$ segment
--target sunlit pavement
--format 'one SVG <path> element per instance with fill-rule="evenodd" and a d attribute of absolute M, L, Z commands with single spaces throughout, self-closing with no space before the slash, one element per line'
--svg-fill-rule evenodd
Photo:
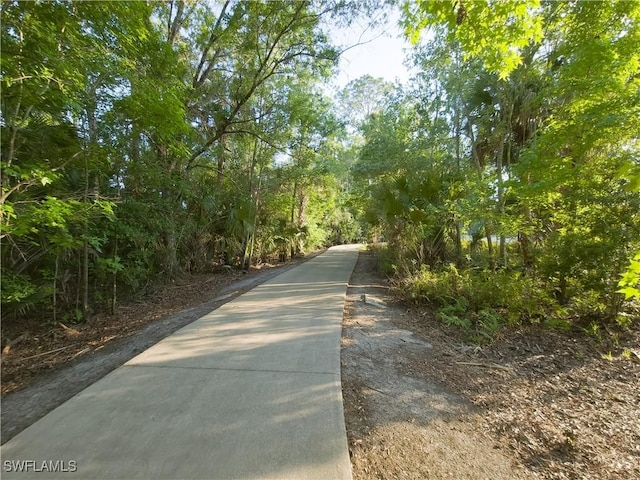
<path fill-rule="evenodd" d="M 348 281 L 357 259 L 357 244 L 333 248 L 241 296 L 174 333 L 66 402 L 2 446 L 2 478 L 155 479 L 350 479 L 351 475 L 341 396 L 339 345 L 344 298 Z"/>

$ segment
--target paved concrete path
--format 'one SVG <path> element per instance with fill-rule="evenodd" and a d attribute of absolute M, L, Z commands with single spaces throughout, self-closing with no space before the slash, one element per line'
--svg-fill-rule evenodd
<path fill-rule="evenodd" d="M 151 479 L 351 479 L 351 472 L 344 422 L 341 390 L 339 345 L 345 290 L 357 258 L 357 246 L 338 246 L 282 274 L 181 329 L 89 387 L 7 442 L 2 448 L 2 478 Z M 28 472 L 15 472 L 20 467 Z"/>

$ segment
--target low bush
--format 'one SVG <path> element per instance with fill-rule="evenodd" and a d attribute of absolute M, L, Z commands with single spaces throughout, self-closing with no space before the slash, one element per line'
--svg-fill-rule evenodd
<path fill-rule="evenodd" d="M 468 332 L 470 339 L 477 343 L 489 342 L 505 325 L 542 324 L 549 328 L 565 329 L 572 325 L 581 326 L 594 322 L 605 323 L 612 320 L 610 310 L 601 294 L 590 290 L 576 291 L 567 304 L 562 306 L 553 295 L 554 288 L 552 282 L 545 282 L 517 271 L 501 270 L 496 271 L 467 269 L 459 270 L 453 265 L 448 265 L 436 270 L 424 266 L 417 272 L 396 281 L 397 290 L 404 299 L 413 303 L 427 303 L 437 309 L 437 317 L 445 324 L 457 326 Z"/>

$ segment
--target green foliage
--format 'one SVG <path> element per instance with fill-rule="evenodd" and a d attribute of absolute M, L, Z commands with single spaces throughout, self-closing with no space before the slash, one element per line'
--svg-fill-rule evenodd
<path fill-rule="evenodd" d="M 453 306 L 454 310 L 445 310 L 449 313 L 454 312 L 459 315 L 466 316 L 475 323 L 483 319 L 487 321 L 489 313 L 501 314 L 503 323 L 518 324 L 524 322 L 536 323 L 553 314 L 557 306 L 548 292 L 548 286 L 540 283 L 536 279 L 523 277 L 520 273 L 503 271 L 494 273 L 489 271 L 479 271 L 467 269 L 460 271 L 454 266 L 450 264 L 441 269 L 434 270 L 425 266 L 418 272 L 402 281 L 401 290 L 408 299 L 415 301 L 423 300 L 440 307 L 449 308 Z"/>
<path fill-rule="evenodd" d="M 543 34 L 542 20 L 539 14 L 540 6 L 539 0 L 500 0 L 461 2 L 441 0 L 434 1 L 403 2 L 404 22 L 406 31 L 414 43 L 418 41 L 422 30 L 430 26 L 441 24 L 446 25 L 449 38 L 458 40 L 468 57 L 481 57 L 488 70 L 499 73 L 501 78 L 505 78 L 522 62 L 521 49 L 531 42 L 540 42 Z"/>
<path fill-rule="evenodd" d="M 58 315 L 86 319 L 89 313 L 127 297 L 143 293 L 151 284 L 188 271 L 205 271 L 220 263 L 240 264 L 279 256 L 279 237 L 296 253 L 354 236 L 357 226 L 343 204 L 345 166 L 334 161 L 343 130 L 317 84 L 329 74 L 337 53 L 326 36 L 324 18 L 341 19 L 347 25 L 358 6 L 335 2 L 322 6 L 305 2 L 230 2 L 220 5 L 196 2 L 177 9 L 166 3 L 133 2 L 2 2 L 2 198 L 0 202 L 2 240 L 3 313 L 26 311 L 22 306 L 39 309 L 39 316 Z"/>
<path fill-rule="evenodd" d="M 35 294 L 37 290 L 36 286 L 32 284 L 27 276 L 16 274 L 12 272 L 8 272 L 3 275 L 1 296 L 3 304 L 9 306 L 10 309 L 13 304 L 18 304 L 23 303 L 30 297 Z"/>
<path fill-rule="evenodd" d="M 615 292 L 625 295 L 625 301 L 634 298 L 640 301 L 640 253 L 639 251 L 631 261 L 625 273 L 623 274 L 621 279 L 618 283 L 620 289 Z"/>
<path fill-rule="evenodd" d="M 413 61 L 420 70 L 410 91 L 399 92 L 361 126 L 364 143 L 353 169 L 357 195 L 367 200 L 361 219 L 390 243 L 386 261 L 407 300 L 432 304 L 443 322 L 461 327 L 474 339 L 485 341 L 506 324 L 540 323 L 551 328 L 636 322 L 640 263 L 628 257 L 640 247 L 640 198 L 637 187 L 640 125 L 637 70 L 640 63 L 640 5 L 636 2 L 404 2 L 404 25 L 412 37 L 429 27 L 430 42 L 417 49 Z"/>
<path fill-rule="evenodd" d="M 460 327 L 464 330 L 469 330 L 472 326 L 471 320 L 466 317 L 468 307 L 466 299 L 463 297 L 455 299 L 453 303 L 441 307 L 438 311 L 438 319 L 447 325 Z"/>
<path fill-rule="evenodd" d="M 15 315 L 37 308 L 42 315 L 87 316 L 89 312 L 183 272 L 205 271 L 222 263 L 241 265 L 299 254 L 319 246 L 366 238 L 389 241 L 384 270 L 398 277 L 409 299 L 434 303 L 443 321 L 467 329 L 471 337 L 484 341 L 504 324 L 533 322 L 553 326 L 635 320 L 639 295 L 640 259 L 629 259 L 640 247 L 638 66 L 640 62 L 640 5 L 636 2 L 493 2 L 404 2 L 404 23 L 410 35 L 430 27 L 433 43 L 417 50 L 413 60 L 420 71 L 411 87 L 402 89 L 368 76 L 354 81 L 339 95 L 341 104 L 333 107 L 320 85 L 333 68 L 337 54 L 325 31 L 328 18 L 350 22 L 359 2 L 229 2 L 219 5 L 196 2 L 183 9 L 161 2 L 2 2 L 2 171 L 1 211 L 3 302 Z"/>
<path fill-rule="evenodd" d="M 552 285 L 538 280 L 532 277 L 522 277 L 521 273 L 504 271 L 495 272 L 470 270 L 459 271 L 455 266 L 449 265 L 441 269 L 434 270 L 424 266 L 419 272 L 404 278 L 399 285 L 398 290 L 408 300 L 414 302 L 425 302 L 437 308 L 438 318 L 445 324 L 459 327 L 468 332 L 475 341 L 488 341 L 506 325 L 536 324 L 541 323 L 548 327 L 565 329 L 572 323 L 576 325 L 597 325 L 607 318 L 608 308 L 599 292 L 587 291 L 576 294 L 568 305 L 563 306 L 551 295 Z"/>

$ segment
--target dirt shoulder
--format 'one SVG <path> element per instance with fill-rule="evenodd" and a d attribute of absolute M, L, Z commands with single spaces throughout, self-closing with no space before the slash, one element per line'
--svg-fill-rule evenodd
<path fill-rule="evenodd" d="M 320 253 L 316 252 L 304 258 L 277 265 L 264 265 L 260 268 L 253 268 L 246 273 L 236 272 L 185 277 L 181 283 L 160 287 L 152 294 L 137 302 L 120 306 L 114 315 L 100 315 L 85 324 L 70 327 L 58 324 L 44 328 L 38 325 L 24 327 L 3 325 L 2 386 L 1 438 L 3 444 L 65 401 L 135 356 L 174 332 L 241 294 Z M 22 338 L 19 342 L 7 349 L 7 339 Z"/>
<path fill-rule="evenodd" d="M 444 327 L 428 310 L 408 308 L 394 300 L 385 281 L 375 273 L 375 260 L 371 254 L 362 252 L 351 280 L 346 302 L 342 344 L 342 374 L 345 415 L 354 479 L 387 478 L 426 478 L 495 479 L 546 478 L 617 479 L 640 478 L 640 363 L 618 353 L 640 346 L 640 331 L 636 329 L 619 336 L 617 350 L 610 356 L 602 357 L 602 346 L 589 336 L 534 329 L 507 332 L 492 344 L 481 348 L 465 344 L 459 331 Z"/>

